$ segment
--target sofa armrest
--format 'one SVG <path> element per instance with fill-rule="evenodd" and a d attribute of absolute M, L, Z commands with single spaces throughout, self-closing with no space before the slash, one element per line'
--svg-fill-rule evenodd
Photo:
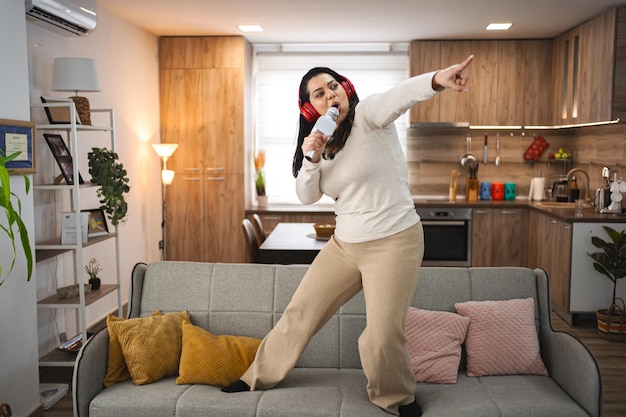
<path fill-rule="evenodd" d="M 600 417 L 602 413 L 602 387 L 600 370 L 592 353 L 584 344 L 570 334 L 554 331 L 551 327 L 541 326 L 541 353 L 548 372 L 552 379 L 575 401 L 592 417 Z"/>
<path fill-rule="evenodd" d="M 95 396 L 104 389 L 103 381 L 107 371 L 108 355 L 109 337 L 107 328 L 104 328 L 89 339 L 84 345 L 78 353 L 74 367 L 73 378 L 73 404 L 75 417 L 89 417 L 89 404 Z"/>

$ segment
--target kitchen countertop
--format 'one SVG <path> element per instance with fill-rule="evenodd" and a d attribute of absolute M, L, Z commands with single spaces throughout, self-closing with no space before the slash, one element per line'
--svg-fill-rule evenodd
<path fill-rule="evenodd" d="M 454 207 L 487 208 L 493 209 L 502 208 L 521 208 L 536 211 L 555 218 L 559 220 L 571 223 L 579 222 L 582 223 L 626 223 L 626 215 L 596 213 L 593 207 L 585 208 L 583 213 L 583 217 L 575 217 L 573 207 L 549 207 L 543 206 L 541 202 L 536 202 L 523 198 L 518 198 L 515 200 L 480 200 L 473 202 L 466 201 L 465 199 L 459 199 L 455 202 L 448 201 L 446 197 L 440 196 L 414 196 L 415 207 Z M 266 208 L 260 209 L 256 207 L 252 207 L 246 210 L 246 214 L 258 213 L 259 214 L 268 214 L 275 213 L 330 214 L 334 213 L 333 206 L 329 204 L 318 205 L 271 204 Z"/>

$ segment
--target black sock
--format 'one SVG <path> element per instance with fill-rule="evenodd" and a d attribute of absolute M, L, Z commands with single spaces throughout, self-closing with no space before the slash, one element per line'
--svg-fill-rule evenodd
<path fill-rule="evenodd" d="M 221 389 L 222 392 L 231 393 L 241 392 L 246 391 L 250 391 L 250 386 L 242 380 L 239 380 L 234 383 L 228 386 Z"/>
<path fill-rule="evenodd" d="M 414 402 L 413 402 L 409 404 L 400 406 L 398 412 L 399 410 L 399 416 L 402 417 L 421 417 L 422 413 L 421 409 L 415 400 Z"/>

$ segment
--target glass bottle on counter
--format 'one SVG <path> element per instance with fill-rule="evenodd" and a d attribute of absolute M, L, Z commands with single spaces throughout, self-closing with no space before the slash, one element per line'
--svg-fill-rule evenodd
<path fill-rule="evenodd" d="M 576 178 L 577 177 L 573 176 L 570 182 L 570 196 L 569 201 L 571 202 L 575 202 L 579 197 L 580 191 L 578 188 Z"/>

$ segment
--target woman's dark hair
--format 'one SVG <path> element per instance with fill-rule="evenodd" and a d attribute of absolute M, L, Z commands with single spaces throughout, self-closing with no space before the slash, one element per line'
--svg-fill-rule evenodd
<path fill-rule="evenodd" d="M 344 146 L 351 131 L 354 118 L 355 107 L 359 101 L 358 96 L 354 90 L 351 97 L 349 94 L 349 110 L 347 118 L 338 126 L 332 136 L 332 141 L 329 141 L 322 156 L 325 159 L 332 159 Z M 302 165 L 304 155 L 301 148 L 305 137 L 309 135 L 317 120 L 309 121 L 301 114 L 300 114 L 297 144 L 294 155 L 292 167 L 293 176 L 297 177 L 299 171 Z M 331 75 L 334 79 L 340 83 L 346 81 L 349 83 L 348 79 L 329 68 L 323 67 L 315 67 L 308 71 L 304 76 L 301 81 L 299 89 L 299 103 L 301 107 L 303 103 L 310 102 L 310 95 L 307 87 L 310 79 L 320 74 L 325 73 Z"/>

